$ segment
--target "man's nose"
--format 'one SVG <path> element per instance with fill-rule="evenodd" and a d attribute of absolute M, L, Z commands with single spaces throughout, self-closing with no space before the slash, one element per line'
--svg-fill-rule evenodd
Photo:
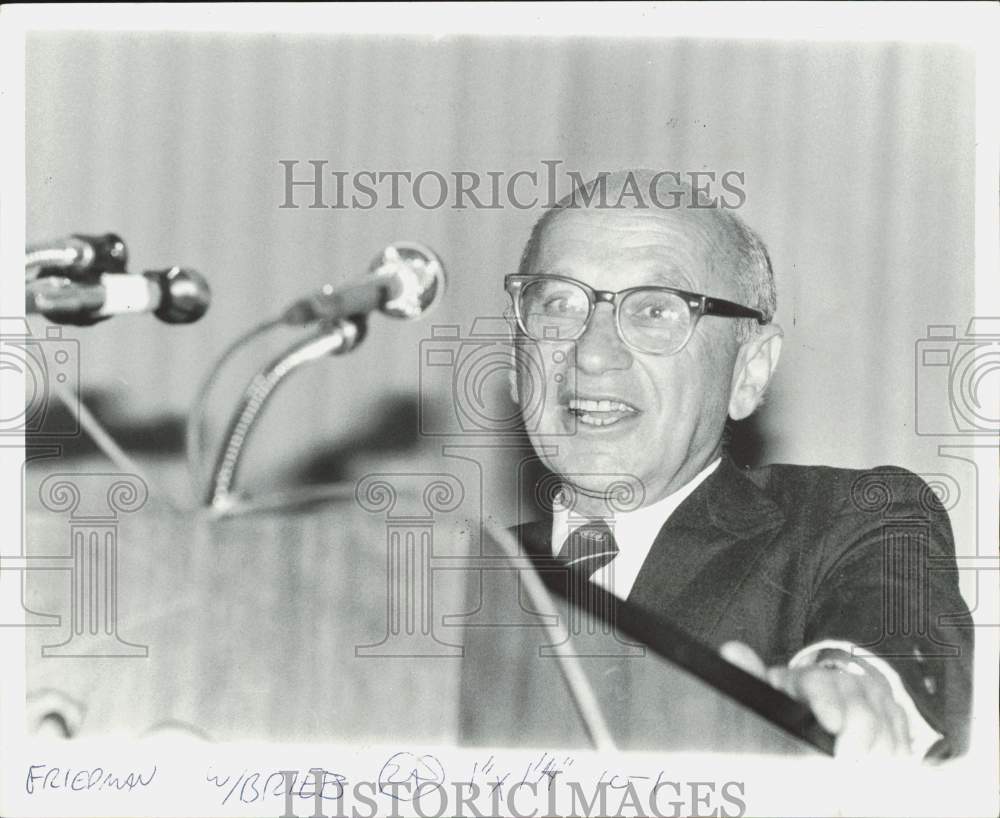
<path fill-rule="evenodd" d="M 575 342 L 574 352 L 577 369 L 584 373 L 594 374 L 613 369 L 628 369 L 632 363 L 632 353 L 624 344 L 618 334 L 615 325 L 614 310 L 611 304 L 601 303 L 596 306 L 584 334 Z"/>

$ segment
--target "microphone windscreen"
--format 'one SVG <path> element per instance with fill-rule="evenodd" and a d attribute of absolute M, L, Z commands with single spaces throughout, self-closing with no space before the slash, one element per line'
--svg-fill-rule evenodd
<path fill-rule="evenodd" d="M 191 323 L 201 318 L 207 311 L 211 303 L 211 290 L 206 280 L 194 270 L 176 267 L 167 270 L 146 272 L 142 275 L 158 284 L 160 295 L 159 304 L 153 311 L 157 318 L 167 323 L 174 324 Z"/>

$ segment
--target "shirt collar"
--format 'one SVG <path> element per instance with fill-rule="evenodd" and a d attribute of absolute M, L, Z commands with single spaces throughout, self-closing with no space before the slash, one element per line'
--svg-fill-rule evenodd
<path fill-rule="evenodd" d="M 670 495 L 652 504 L 630 511 L 617 513 L 609 522 L 620 551 L 612 562 L 598 571 L 593 578 L 594 582 L 622 599 L 627 598 L 657 534 L 672 514 L 693 491 L 718 468 L 722 458 L 717 458 L 681 488 Z M 572 530 L 588 522 L 582 519 L 571 519 L 569 509 L 557 504 L 553 511 L 551 545 L 553 556 L 557 556 Z"/>

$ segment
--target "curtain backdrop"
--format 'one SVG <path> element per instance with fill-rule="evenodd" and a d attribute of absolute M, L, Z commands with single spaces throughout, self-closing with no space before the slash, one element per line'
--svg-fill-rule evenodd
<path fill-rule="evenodd" d="M 745 173 L 746 204 L 739 212 L 768 242 L 776 271 L 786 343 L 776 382 L 755 426 L 761 460 L 855 466 L 896 463 L 918 471 L 942 472 L 936 439 L 915 434 L 918 399 L 939 425 L 948 423 L 945 387 L 927 393 L 915 346 L 931 325 L 954 324 L 962 337 L 973 307 L 973 59 L 959 48 L 927 45 L 457 37 L 437 38 L 115 33 L 38 33 L 29 38 L 27 76 L 28 242 L 73 232 L 117 232 L 127 239 L 135 270 L 182 264 L 199 269 L 210 281 L 215 299 L 207 317 L 190 327 L 169 327 L 147 318 L 123 318 L 64 334 L 79 339 L 82 385 L 113 394 L 112 410 L 136 421 L 185 412 L 208 365 L 237 334 L 325 283 L 342 284 L 360 277 L 381 247 L 399 238 L 425 241 L 444 257 L 450 276 L 447 298 L 427 321 L 405 323 L 374 316 L 366 344 L 351 356 L 317 364 L 293 377 L 269 407 L 247 462 L 247 481 L 263 483 L 324 447 L 345 452 L 412 424 L 420 384 L 421 346 L 435 324 L 455 324 L 467 336 L 474 316 L 498 316 L 505 307 L 500 278 L 513 270 L 538 209 L 386 207 L 310 208 L 311 193 L 297 188 L 298 208 L 280 208 L 285 196 L 283 160 L 297 160 L 296 178 L 308 178 L 310 160 L 327 160 L 326 171 L 499 172 L 544 171 L 543 160 L 560 160 L 559 195 L 569 191 L 568 169 L 584 175 L 628 166 Z M 213 417 L 223 414 L 256 366 L 278 352 L 291 336 L 280 334 L 238 360 L 218 385 Z M 450 401 L 447 382 L 423 383 L 441 407 Z"/>

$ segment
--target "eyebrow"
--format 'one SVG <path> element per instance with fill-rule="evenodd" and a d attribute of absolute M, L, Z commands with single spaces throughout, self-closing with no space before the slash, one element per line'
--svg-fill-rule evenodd
<path fill-rule="evenodd" d="M 694 287 L 694 282 L 677 266 L 668 266 L 661 263 L 653 266 L 647 271 L 642 272 L 644 276 L 648 276 L 648 280 L 631 286 L 662 286 L 675 289 L 690 290 Z M 576 279 L 575 270 L 561 267 L 541 269 L 534 274 L 539 275 L 560 276 Z"/>
<path fill-rule="evenodd" d="M 677 267 L 670 267 L 668 273 L 663 265 L 658 265 L 651 272 L 652 278 L 664 286 L 676 286 L 679 278 L 684 286 L 690 286 L 693 282 Z"/>

